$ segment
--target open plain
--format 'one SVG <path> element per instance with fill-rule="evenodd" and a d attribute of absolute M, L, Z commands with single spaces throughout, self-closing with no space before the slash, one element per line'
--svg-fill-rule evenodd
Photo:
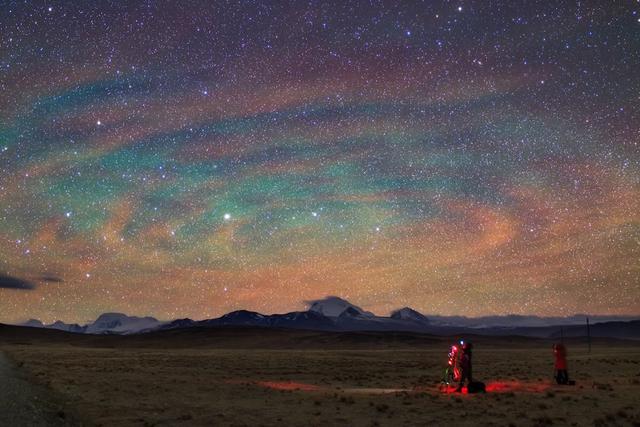
<path fill-rule="evenodd" d="M 4 326 L 0 331 L 0 349 L 32 383 L 49 389 L 59 416 L 70 422 L 86 425 L 128 425 L 132 426 L 191 425 L 491 425 L 539 426 L 546 425 L 640 425 L 640 346 L 635 342 L 598 340 L 593 343 L 591 354 L 580 339 L 568 342 L 570 375 L 578 383 L 574 386 L 557 386 L 552 383 L 551 341 L 511 337 L 497 338 L 475 337 L 474 376 L 487 384 L 488 393 L 479 395 L 440 392 L 439 387 L 449 343 L 454 339 L 413 334 L 375 333 L 329 333 L 298 331 L 226 328 L 194 331 L 175 331 L 137 336 L 85 336 Z"/>

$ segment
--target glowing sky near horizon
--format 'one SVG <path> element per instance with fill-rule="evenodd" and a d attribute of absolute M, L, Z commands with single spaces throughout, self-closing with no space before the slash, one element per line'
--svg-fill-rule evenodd
<path fill-rule="evenodd" d="M 270 313 L 303 309 L 304 301 L 336 294 L 380 315 L 405 305 L 425 313 L 479 315 L 512 313 L 546 315 L 582 313 L 639 314 L 640 296 L 640 5 L 637 1 L 599 2 L 498 1 L 334 2 L 30 2 L 1 1 L 0 6 L 0 322 L 33 318 L 84 322 L 107 310 L 167 318 L 208 318 L 241 308 Z"/>

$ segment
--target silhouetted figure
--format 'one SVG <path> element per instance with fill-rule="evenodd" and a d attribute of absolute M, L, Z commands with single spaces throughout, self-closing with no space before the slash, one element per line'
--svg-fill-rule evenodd
<path fill-rule="evenodd" d="M 567 362 L 566 358 L 567 354 L 564 344 L 560 343 L 553 345 L 553 352 L 555 360 L 554 368 L 555 372 L 554 375 L 556 382 L 560 385 L 564 385 L 569 384 L 569 380 L 567 368 Z"/>
<path fill-rule="evenodd" d="M 460 377 L 460 381 L 457 389 L 455 390 L 460 393 L 466 380 L 468 385 L 473 382 L 472 375 L 472 351 L 473 345 L 469 342 L 467 342 L 462 345 L 462 353 L 460 357 L 460 365 L 459 365 L 461 374 Z"/>

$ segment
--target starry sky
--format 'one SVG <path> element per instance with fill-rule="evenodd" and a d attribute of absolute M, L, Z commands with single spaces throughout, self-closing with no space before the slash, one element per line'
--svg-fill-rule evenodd
<path fill-rule="evenodd" d="M 32 318 L 85 322 L 106 311 L 170 318 L 208 318 L 241 308 L 270 313 L 304 309 L 305 301 L 336 294 L 380 315 L 406 305 L 425 313 L 472 316 L 498 314 L 570 315 L 575 313 L 638 314 L 640 306 L 640 7 L 639 1 L 314 1 L 72 1 L 1 1 L 0 6 L 0 322 Z"/>

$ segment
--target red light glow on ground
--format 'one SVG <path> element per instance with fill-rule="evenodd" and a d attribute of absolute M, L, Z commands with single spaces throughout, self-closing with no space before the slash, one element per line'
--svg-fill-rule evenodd
<path fill-rule="evenodd" d="M 551 387 L 551 383 L 535 382 L 528 382 L 511 380 L 513 381 L 491 381 L 486 384 L 486 393 L 542 393 L 546 391 Z M 446 394 L 468 394 L 467 387 L 463 387 L 462 392 L 456 392 L 457 386 L 449 384 L 446 388 L 442 388 L 441 391 Z"/>
<path fill-rule="evenodd" d="M 547 391 L 552 386 L 548 383 L 534 382 L 510 381 L 496 381 L 492 382 L 489 382 L 486 387 L 487 392 L 496 393 L 516 392 L 539 393 Z"/>
<path fill-rule="evenodd" d="M 456 392 L 457 386 L 451 384 L 445 387 L 416 386 L 412 388 L 368 388 L 364 387 L 356 388 L 339 388 L 325 387 L 307 383 L 292 381 L 254 381 L 228 380 L 224 383 L 231 384 L 249 384 L 274 390 L 287 391 L 317 392 L 320 391 L 341 391 L 345 393 L 368 394 L 411 393 L 428 393 L 432 394 L 437 392 L 445 394 L 465 395 L 469 394 L 466 386 L 460 392 Z M 542 393 L 552 388 L 553 384 L 546 382 L 528 382 L 512 380 L 510 381 L 491 381 L 486 384 L 486 393 Z"/>

